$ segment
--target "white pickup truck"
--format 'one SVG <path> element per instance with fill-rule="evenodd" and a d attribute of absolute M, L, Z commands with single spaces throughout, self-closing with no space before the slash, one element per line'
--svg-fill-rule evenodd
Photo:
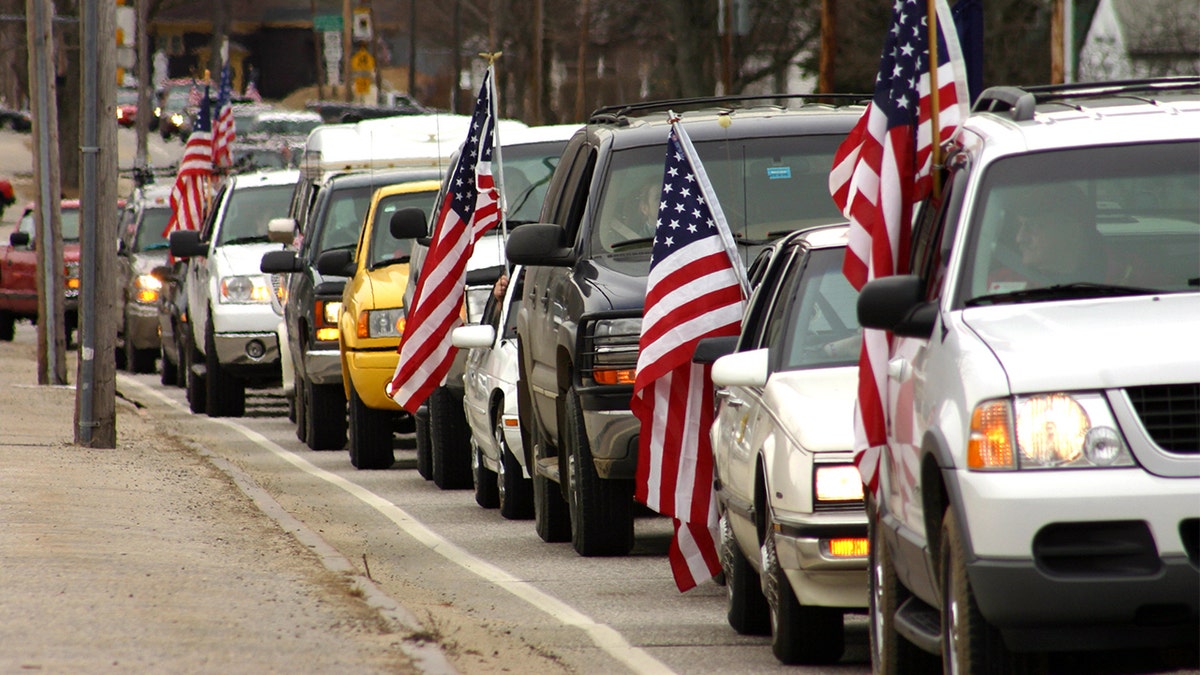
<path fill-rule="evenodd" d="M 281 244 L 268 242 L 268 220 L 286 215 L 299 174 L 297 170 L 279 170 L 230 176 L 214 198 L 202 229 L 172 232 L 169 245 L 173 256 L 188 259 L 184 278 L 189 318 L 184 364 L 188 371 L 187 390 L 191 411 L 216 416 L 242 416 L 245 411 L 245 387 L 278 385 L 280 381 L 280 351 L 276 329 L 280 320 L 271 303 L 276 287 L 270 276 L 258 269 L 264 252 L 281 249 Z"/>

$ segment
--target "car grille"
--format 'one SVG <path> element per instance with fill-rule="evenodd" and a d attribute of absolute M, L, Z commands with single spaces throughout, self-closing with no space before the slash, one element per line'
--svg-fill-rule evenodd
<path fill-rule="evenodd" d="M 1126 391 L 1145 429 L 1157 445 L 1170 452 L 1192 454 L 1200 454 L 1200 384 L 1175 384 L 1134 387 L 1129 387 Z"/>

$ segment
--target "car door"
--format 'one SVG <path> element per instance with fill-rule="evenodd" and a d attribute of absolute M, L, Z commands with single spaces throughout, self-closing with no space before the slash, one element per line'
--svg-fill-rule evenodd
<path fill-rule="evenodd" d="M 232 188 L 228 182 L 220 190 L 213 200 L 200 232 L 200 240 L 208 242 L 208 255 L 198 258 L 194 257 L 188 260 L 186 280 L 189 320 L 192 329 L 193 345 L 200 349 L 204 349 L 205 331 L 209 320 L 210 300 L 210 283 L 214 283 L 212 267 L 215 263 L 214 256 L 214 248 L 221 207 L 227 199 Z"/>

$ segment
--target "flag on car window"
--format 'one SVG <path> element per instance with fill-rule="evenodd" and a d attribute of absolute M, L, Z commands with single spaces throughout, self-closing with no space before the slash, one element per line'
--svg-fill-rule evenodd
<path fill-rule="evenodd" d="M 674 518 L 675 533 L 668 556 L 678 589 L 685 592 L 721 570 L 716 548 L 717 513 L 713 491 L 713 462 L 708 430 L 713 420 L 713 389 L 710 364 L 692 364 L 696 343 L 705 337 L 738 336 L 748 290 L 744 269 L 715 194 L 686 132 L 675 118 L 669 136 L 648 281 L 631 409 L 641 422 L 634 497 L 657 512 Z"/>
<path fill-rule="evenodd" d="M 936 132 L 939 144 L 949 139 L 967 115 L 969 97 L 962 55 L 950 10 L 944 0 L 936 0 L 937 68 L 931 77 L 927 2 L 895 2 L 872 101 L 836 153 L 829 180 L 831 196 L 850 222 L 849 243 L 842 271 L 856 290 L 869 280 L 907 271 L 913 205 L 931 193 L 933 172 L 933 136 Z M 886 370 L 891 340 L 884 331 L 864 330 L 859 369 L 859 392 L 855 420 L 855 463 L 872 495 L 877 491 L 880 454 L 886 442 L 884 403 L 886 395 Z M 937 131 L 933 128 L 935 88 L 937 95 Z"/>
<path fill-rule="evenodd" d="M 174 230 L 194 230 L 200 227 L 207 207 L 212 170 L 212 139 L 208 92 L 206 88 L 192 133 L 189 135 L 170 196 L 172 215 L 163 233 L 164 237 Z"/>
<path fill-rule="evenodd" d="M 235 123 L 231 103 L 232 87 L 230 66 L 227 62 L 222 68 L 217 99 L 215 120 L 212 131 L 212 156 L 214 168 L 223 168 L 232 166 L 231 148 L 236 136 Z"/>
<path fill-rule="evenodd" d="M 467 262 L 479 237 L 500 222 L 500 208 L 491 165 L 495 140 L 495 119 L 492 69 L 488 68 L 479 92 L 467 136 L 461 147 L 435 220 L 431 243 L 422 267 L 399 348 L 400 358 L 394 375 L 387 387 L 387 394 L 403 408 L 413 413 L 444 380 L 457 351 L 450 341 L 450 332 L 461 322 Z"/>

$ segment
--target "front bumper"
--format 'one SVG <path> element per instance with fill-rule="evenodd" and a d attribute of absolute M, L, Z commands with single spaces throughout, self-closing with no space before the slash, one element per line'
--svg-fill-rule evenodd
<path fill-rule="evenodd" d="M 277 333 L 272 331 L 260 333 L 219 333 L 214 336 L 217 358 L 222 365 L 259 367 L 278 366 L 280 358 Z"/>
<path fill-rule="evenodd" d="M 640 429 L 640 422 L 629 409 L 629 402 L 632 392 L 632 386 L 591 386 L 578 389 L 586 433 L 591 442 L 591 450 L 597 472 L 602 479 L 632 479 L 636 476 L 638 437 Z"/>
<path fill-rule="evenodd" d="M 374 351 L 347 351 L 346 354 L 351 382 L 359 398 L 368 408 L 379 410 L 401 411 L 400 406 L 386 394 L 385 388 L 391 381 L 395 373 L 399 357 L 398 352 L 393 348 Z"/>
<path fill-rule="evenodd" d="M 159 332 L 159 317 L 156 305 L 144 305 L 130 302 L 126 307 L 124 340 L 134 348 L 139 349 L 158 349 L 161 343 Z"/>
<path fill-rule="evenodd" d="M 777 513 L 775 517 L 779 519 L 774 537 L 778 559 L 798 600 L 802 605 L 865 609 L 868 604 L 869 591 L 867 557 L 835 558 L 828 551 L 828 540 L 832 538 L 867 538 L 866 514 L 857 514 L 830 519 L 821 514 L 812 519 L 795 520 L 782 517 Z"/>
<path fill-rule="evenodd" d="M 305 351 L 304 358 L 305 378 L 311 383 L 320 385 L 329 384 L 342 384 L 341 355 L 339 349 L 335 347 L 331 349 L 309 349 Z"/>

